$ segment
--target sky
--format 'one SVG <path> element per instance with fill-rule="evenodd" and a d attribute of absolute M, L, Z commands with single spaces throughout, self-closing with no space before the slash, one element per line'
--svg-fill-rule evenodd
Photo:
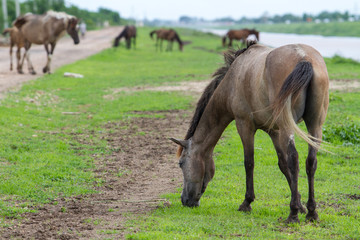
<path fill-rule="evenodd" d="M 208 20 L 225 17 L 231 17 L 236 20 L 242 18 L 243 16 L 252 18 L 262 16 L 265 12 L 271 16 L 289 13 L 300 16 L 304 13 L 313 14 L 317 14 L 323 11 L 327 11 L 331 12 L 338 11 L 343 12 L 348 11 L 352 14 L 360 14 L 360 0 L 179 0 L 175 1 L 169 0 L 79 0 L 66 0 L 66 3 L 75 5 L 80 8 L 93 11 L 97 11 L 99 7 L 104 7 L 119 12 L 121 17 L 127 18 L 131 17 L 137 19 L 145 19 L 152 20 L 156 19 L 169 20 L 177 20 L 182 16 L 196 17 Z"/>

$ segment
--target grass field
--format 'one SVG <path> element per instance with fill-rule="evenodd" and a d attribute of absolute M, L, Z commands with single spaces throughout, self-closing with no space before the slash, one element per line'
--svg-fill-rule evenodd
<path fill-rule="evenodd" d="M 92 193 L 94 184 L 101 184 L 101 179 L 96 179 L 92 172 L 94 165 L 94 155 L 105 155 L 113 152 L 98 135 L 105 130 L 102 126 L 109 121 L 122 121 L 133 116 L 132 111 L 151 111 L 193 108 L 194 97 L 177 93 L 140 91 L 132 94 L 120 93 L 116 99 L 110 101 L 103 97 L 113 89 L 143 85 L 157 86 L 163 83 L 209 79 L 211 74 L 222 62 L 220 42 L 218 37 L 189 30 L 180 30 L 181 39 L 192 41 L 183 52 L 176 51 L 154 54 L 154 44 L 148 36 L 149 28 L 141 28 L 136 50 L 108 49 L 97 55 L 59 69 L 54 74 L 44 76 L 23 86 L 20 92 L 10 92 L 7 98 L 0 102 L 0 218 L 2 228 L 11 224 L 11 219 L 18 218 L 34 206 L 51 202 L 56 197 Z M 334 154 L 321 152 L 318 157 L 318 168 L 315 185 L 320 220 L 315 223 L 306 223 L 304 215 L 300 215 L 300 224 L 287 225 L 283 223 L 289 212 L 290 192 L 285 178 L 278 169 L 276 155 L 269 137 L 260 130 L 256 135 L 255 162 L 255 189 L 256 199 L 251 214 L 238 212 L 237 208 L 243 199 L 245 191 L 245 176 L 241 144 L 233 123 L 228 127 L 215 150 L 216 173 L 201 201 L 201 207 L 193 209 L 182 207 L 180 200 L 180 191 L 164 196 L 172 203 L 170 207 L 161 207 L 149 216 L 135 217 L 127 225 L 137 231 L 128 235 L 128 239 L 265 239 L 358 239 L 360 235 L 360 126 L 359 106 L 360 92 L 331 92 L 329 112 L 324 129 L 324 137 Z M 360 79 L 359 63 L 340 58 L 325 59 L 331 79 Z M 297 140 L 300 164 L 299 187 L 304 203 L 307 198 L 307 183 L 304 163 L 306 158 L 307 148 L 303 141 Z M 92 133 L 87 137 L 91 145 L 83 144 L 72 137 L 77 133 Z M 84 79 L 69 79 L 62 76 L 65 71 L 85 74 Z"/>

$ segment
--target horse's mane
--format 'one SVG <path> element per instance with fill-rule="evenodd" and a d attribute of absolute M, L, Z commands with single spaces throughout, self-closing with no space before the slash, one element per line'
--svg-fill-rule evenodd
<path fill-rule="evenodd" d="M 57 12 L 50 10 L 48 11 L 47 11 L 45 15 L 41 15 L 44 16 L 44 19 L 42 20 L 46 21 L 51 18 L 53 17 L 57 19 L 63 19 L 67 26 L 68 20 L 75 19 L 76 21 L 76 17 L 72 15 L 70 15 L 64 12 Z M 40 16 L 31 13 L 27 13 L 24 15 L 19 17 L 14 21 L 13 25 L 20 29 L 25 23 L 29 21 L 32 16 Z"/>
<path fill-rule="evenodd" d="M 175 39 L 179 44 L 183 44 L 183 43 L 180 38 L 176 31 L 174 30 L 173 30 L 175 34 Z"/>
<path fill-rule="evenodd" d="M 129 27 L 127 24 L 124 29 L 115 39 L 114 44 L 113 46 L 115 47 L 119 46 L 120 39 L 124 36 L 127 31 L 128 31 Z"/>
<path fill-rule="evenodd" d="M 237 51 L 231 49 L 225 52 L 224 53 L 224 66 L 223 66 L 216 70 L 214 74 L 212 75 L 213 79 L 205 89 L 197 104 L 195 112 L 191 121 L 190 126 L 185 137 L 185 141 L 189 139 L 193 136 L 202 116 L 203 113 L 207 105 L 216 89 L 225 76 L 229 69 L 232 64 L 237 57 L 243 53 L 252 45 L 256 44 L 256 42 L 250 42 L 247 48 L 242 49 Z M 180 156 L 183 149 L 181 146 L 178 149 L 177 156 Z"/>
<path fill-rule="evenodd" d="M 54 17 L 58 19 L 69 19 L 76 18 L 75 16 L 67 14 L 68 13 L 62 12 L 58 12 L 50 10 L 46 12 L 45 17 L 45 18 L 48 17 Z"/>
<path fill-rule="evenodd" d="M 157 30 L 152 30 L 154 31 L 150 32 L 150 36 L 153 40 L 153 34 L 156 33 Z"/>

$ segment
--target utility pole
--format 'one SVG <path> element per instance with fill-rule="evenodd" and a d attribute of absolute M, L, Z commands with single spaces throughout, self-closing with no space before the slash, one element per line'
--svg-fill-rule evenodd
<path fill-rule="evenodd" d="M 7 2 L 6 0 L 2 0 L 3 18 L 4 16 L 4 28 L 8 28 L 8 19 L 7 6 Z"/>
<path fill-rule="evenodd" d="M 19 0 L 15 0 L 15 4 L 16 16 L 17 17 L 21 14 L 20 9 L 20 7 Z"/>

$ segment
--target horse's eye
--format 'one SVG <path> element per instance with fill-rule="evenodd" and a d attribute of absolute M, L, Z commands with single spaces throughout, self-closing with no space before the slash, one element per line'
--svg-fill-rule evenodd
<path fill-rule="evenodd" d="M 182 160 L 180 163 L 179 161 L 179 166 L 181 169 L 184 163 Z"/>

